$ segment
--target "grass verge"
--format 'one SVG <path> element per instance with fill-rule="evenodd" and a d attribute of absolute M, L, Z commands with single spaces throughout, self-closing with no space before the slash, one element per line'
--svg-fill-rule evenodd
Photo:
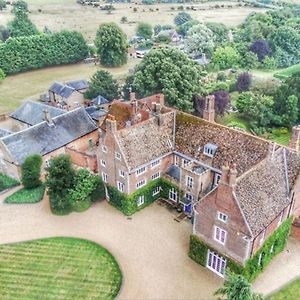
<path fill-rule="evenodd" d="M 24 188 L 19 190 L 6 198 L 4 202 L 7 203 L 12 204 L 16 204 L 35 203 L 40 202 L 43 198 L 45 190 L 45 187 L 46 186 L 42 185 L 38 187 L 33 189 L 26 189 Z"/>
<path fill-rule="evenodd" d="M 282 70 L 275 73 L 274 76 L 275 77 L 279 79 L 285 79 L 292 76 L 295 73 L 300 72 L 300 64 L 297 64 L 290 67 L 283 69 Z"/>
<path fill-rule="evenodd" d="M 300 278 L 297 279 L 283 288 L 269 297 L 268 296 L 267 300 L 284 300 L 295 299 L 299 299 L 300 291 Z"/>
<path fill-rule="evenodd" d="M 19 181 L 16 180 L 5 175 L 1 173 L 0 174 L 0 192 L 5 190 L 9 188 L 11 188 L 20 184 Z"/>
<path fill-rule="evenodd" d="M 114 299 L 117 295 L 121 286 L 122 280 L 122 274 L 118 265 L 115 259 L 108 251 L 97 244 L 86 240 L 64 237 L 59 237 L 12 244 L 0 245 L 0 264 L 1 268 L 0 277 L 0 300 L 33 299 L 62 300 L 67 299 L 85 300 L 88 299 Z"/>

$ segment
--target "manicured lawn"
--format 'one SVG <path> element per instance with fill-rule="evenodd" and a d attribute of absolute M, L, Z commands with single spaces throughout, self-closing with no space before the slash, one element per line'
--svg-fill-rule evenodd
<path fill-rule="evenodd" d="M 224 113 L 226 114 L 222 117 L 217 117 L 216 122 L 226 126 L 230 126 L 234 124 L 238 125 L 238 124 L 242 125 L 238 127 L 245 128 L 246 132 L 250 130 L 249 126 L 249 122 L 245 119 L 243 115 L 237 112 L 235 113 Z"/>
<path fill-rule="evenodd" d="M 19 190 L 13 194 L 6 198 L 4 202 L 7 203 L 13 204 L 14 203 L 18 204 L 31 203 L 35 203 L 40 202 L 43 198 L 45 192 L 45 188 L 42 184 L 42 186 L 32 189 L 26 189 L 24 188 Z"/>
<path fill-rule="evenodd" d="M 283 69 L 280 71 L 275 73 L 274 76 L 275 77 L 280 79 L 284 79 L 289 77 L 293 75 L 294 73 L 299 72 L 300 72 L 300 64 L 295 64 L 297 65 L 294 65 L 288 68 L 284 69 Z"/>
<path fill-rule="evenodd" d="M 39 300 L 43 299 L 52 300 L 65 300 L 110 299 L 114 299 L 118 293 L 122 282 L 122 275 L 118 264 L 112 255 L 108 251 L 97 244 L 89 241 L 72 238 L 58 237 L 13 244 L 0 245 L 0 300 L 11 300 L 22 299 Z"/>
<path fill-rule="evenodd" d="M 1 173 L 0 174 L 0 192 L 9 188 L 11 188 L 20 184 L 18 181 L 5 175 Z"/>
<path fill-rule="evenodd" d="M 299 299 L 300 295 L 300 278 L 297 279 L 282 289 L 271 296 L 266 299 L 268 300 L 294 300 Z"/>

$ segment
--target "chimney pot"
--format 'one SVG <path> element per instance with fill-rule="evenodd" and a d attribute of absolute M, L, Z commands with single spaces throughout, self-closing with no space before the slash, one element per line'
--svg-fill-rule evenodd
<path fill-rule="evenodd" d="M 229 174 L 229 181 L 228 183 L 230 187 L 232 187 L 236 185 L 237 174 L 238 172 L 237 173 L 237 168 L 235 167 L 237 167 L 235 163 L 233 163 L 230 169 Z"/>
<path fill-rule="evenodd" d="M 113 132 L 113 133 L 117 131 L 117 122 L 115 118 L 115 116 L 108 114 L 108 115 L 106 119 L 106 131 L 109 132 Z"/>
<path fill-rule="evenodd" d="M 130 92 L 129 96 L 130 100 L 131 101 L 135 101 L 136 99 L 136 97 L 135 92 Z"/>
<path fill-rule="evenodd" d="M 220 183 L 227 184 L 228 184 L 229 167 L 229 165 L 227 161 L 226 160 L 222 168 L 222 173 L 220 181 Z"/>
<path fill-rule="evenodd" d="M 215 97 L 212 95 L 210 95 L 205 98 L 205 107 L 203 113 L 203 119 L 204 119 L 210 122 L 214 122 L 215 116 Z"/>
<path fill-rule="evenodd" d="M 46 122 L 50 125 L 53 125 L 54 124 L 49 111 L 45 109 L 43 112 L 44 114 L 44 118 Z"/>

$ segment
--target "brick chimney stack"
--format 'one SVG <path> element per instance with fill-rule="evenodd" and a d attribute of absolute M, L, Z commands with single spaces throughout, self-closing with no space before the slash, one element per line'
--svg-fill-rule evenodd
<path fill-rule="evenodd" d="M 205 98 L 205 107 L 203 113 L 203 119 L 204 119 L 210 122 L 214 122 L 215 120 L 215 97 L 212 95 L 210 95 Z"/>
<path fill-rule="evenodd" d="M 135 101 L 136 100 L 136 96 L 135 92 L 130 92 L 129 97 L 130 101 Z"/>
<path fill-rule="evenodd" d="M 50 125 L 53 125 L 54 124 L 51 116 L 49 111 L 47 110 L 43 110 L 44 116 L 45 121 Z"/>
<path fill-rule="evenodd" d="M 229 181 L 228 183 L 230 187 L 234 187 L 236 185 L 237 173 L 238 173 L 237 170 L 235 162 L 233 165 L 232 163 L 232 165 L 229 172 Z"/>
<path fill-rule="evenodd" d="M 106 131 L 108 132 L 115 133 L 117 130 L 117 122 L 115 118 L 115 116 L 108 114 L 106 120 Z"/>
<path fill-rule="evenodd" d="M 227 161 L 226 160 L 222 168 L 222 173 L 220 181 L 220 183 L 224 184 L 228 184 L 229 169 L 230 171 L 229 165 Z"/>
<path fill-rule="evenodd" d="M 289 147 L 297 151 L 299 151 L 300 134 L 300 125 L 299 125 L 292 127 L 292 134 L 291 139 L 289 143 Z"/>

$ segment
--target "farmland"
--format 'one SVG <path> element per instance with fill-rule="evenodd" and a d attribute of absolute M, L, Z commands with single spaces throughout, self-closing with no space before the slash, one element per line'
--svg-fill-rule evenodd
<path fill-rule="evenodd" d="M 0 245 L 0 298 L 3 300 L 7 299 L 11 300 L 16 299 L 41 299 L 41 294 L 44 299 L 114 299 L 120 288 L 122 280 L 122 276 L 118 264 L 108 251 L 96 244 L 85 240 L 70 238 L 52 238 L 13 244 Z"/>

